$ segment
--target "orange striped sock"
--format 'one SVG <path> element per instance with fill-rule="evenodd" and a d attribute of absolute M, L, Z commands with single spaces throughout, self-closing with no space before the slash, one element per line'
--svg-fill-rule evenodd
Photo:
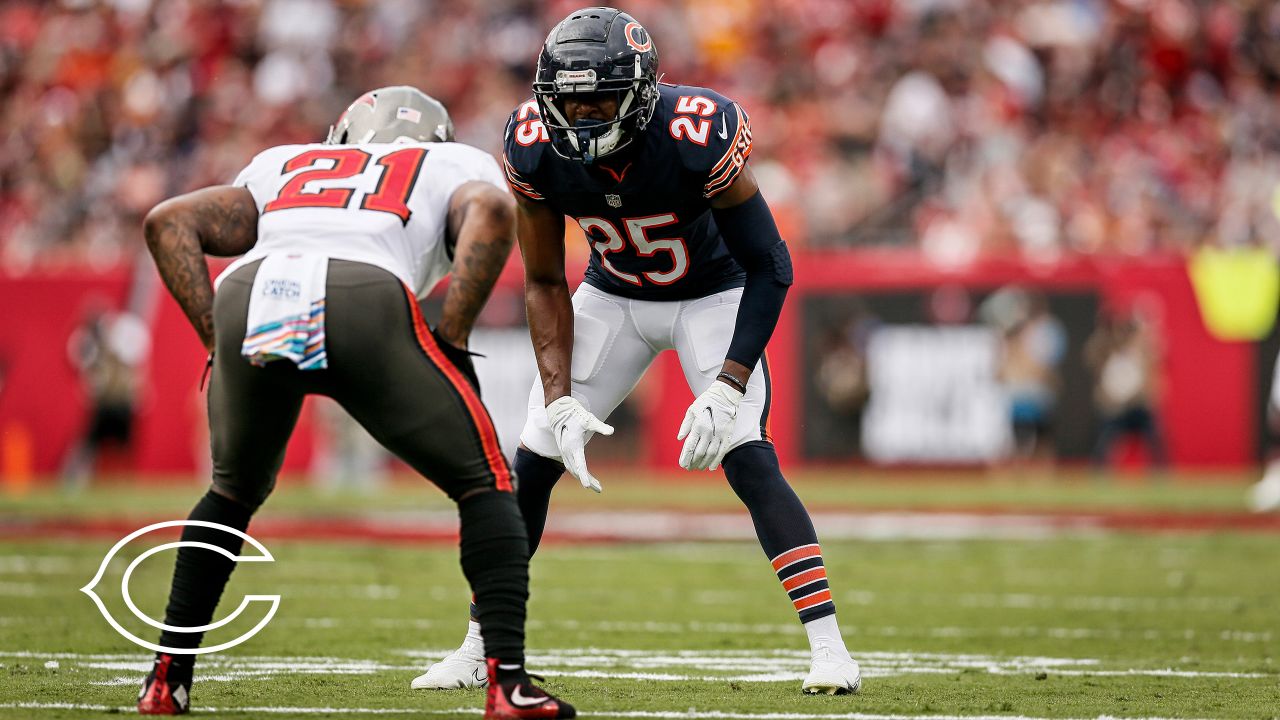
<path fill-rule="evenodd" d="M 778 577 L 799 615 L 801 622 L 808 622 L 834 613 L 835 609 L 819 545 L 815 543 L 792 548 L 772 558 L 771 562 Z"/>

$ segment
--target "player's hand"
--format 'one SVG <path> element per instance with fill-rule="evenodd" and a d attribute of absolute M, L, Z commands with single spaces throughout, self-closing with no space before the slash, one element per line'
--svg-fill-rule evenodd
<path fill-rule="evenodd" d="M 721 381 L 715 381 L 708 389 L 698 396 L 688 409 L 676 439 L 685 441 L 679 460 L 680 466 L 687 470 L 716 470 L 728 450 L 738 407 L 743 397 L 743 393 Z"/>
<path fill-rule="evenodd" d="M 472 358 L 480 355 L 453 344 L 440 335 L 438 329 L 434 328 L 430 330 L 442 352 L 451 363 L 460 370 L 476 392 L 480 392 L 478 377 Z"/>
<path fill-rule="evenodd" d="M 599 493 L 602 489 L 598 480 L 591 475 L 587 468 L 585 457 L 585 445 L 595 434 L 612 435 L 614 428 L 600 420 L 589 411 L 577 400 L 569 396 L 563 396 L 546 406 L 546 410 L 550 427 L 559 449 L 561 458 L 566 470 L 580 481 L 583 487 Z"/>

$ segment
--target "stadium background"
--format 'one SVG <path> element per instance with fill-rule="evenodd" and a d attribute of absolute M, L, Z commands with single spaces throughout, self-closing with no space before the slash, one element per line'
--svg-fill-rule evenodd
<path fill-rule="evenodd" d="M 664 357 L 611 420 L 619 431 L 590 445 L 601 496 L 562 482 L 532 577 L 530 665 L 583 710 L 671 718 L 901 719 L 919 717 L 1274 717 L 1280 702 L 1280 575 L 1275 573 L 1280 516 L 1247 513 L 1246 491 L 1267 451 L 1266 403 L 1277 349 L 1280 3 L 1249 0 L 634 0 L 623 5 L 652 31 L 667 80 L 709 86 L 744 103 L 754 126 L 752 165 L 795 257 L 797 281 L 769 351 L 775 390 L 770 422 L 788 477 L 815 516 L 845 635 L 867 678 L 858 698 L 802 698 L 794 692 L 808 665 L 802 631 L 757 546 L 750 520 L 720 475 L 679 472 L 675 431 L 689 399 L 672 357 Z M 460 139 L 496 153 L 507 113 L 527 97 L 535 54 L 547 30 L 577 3 L 506 0 L 10 0 L 0 4 L 0 678 L 0 718 L 83 718 L 129 710 L 148 655 L 113 633 L 79 591 L 113 542 L 148 523 L 184 517 L 208 480 L 200 344 L 158 281 L 139 232 L 142 215 L 164 197 L 230 179 L 260 149 L 318 139 L 350 100 L 377 85 L 413 83 L 447 103 Z M 479 706 L 478 696 L 410 692 L 408 680 L 457 644 L 467 590 L 456 565 L 456 514 L 441 494 L 387 458 L 329 402 L 309 402 L 290 448 L 284 480 L 250 527 L 278 562 L 237 570 L 225 597 L 281 592 L 280 615 L 245 646 L 201 661 L 193 702 L 219 717 L 403 714 L 459 717 Z M 510 450 L 534 372 L 524 319 L 519 258 L 512 259 L 474 337 L 485 397 Z M 131 587 L 141 606 L 158 617 L 171 571 L 165 559 L 140 566 Z M 143 548 L 128 546 L 106 569 L 113 583 Z M 570 231 L 571 278 L 580 274 L 588 248 Z M 1122 427 L 1150 429 L 1149 436 L 1106 438 Z M 95 443 L 130 428 L 126 447 Z"/>
<path fill-rule="evenodd" d="M 1140 442 L 1099 448 L 1098 436 L 1117 402 L 1148 407 L 1171 462 L 1182 467 L 1247 467 L 1262 454 L 1276 292 L 1277 80 L 1280 76 L 1280 12 L 1272 3 L 1165 0 L 1018 2 L 852 0 L 848 2 L 640 2 L 629 8 L 651 26 L 668 80 L 715 87 L 748 107 L 757 136 L 752 163 L 796 258 L 800 278 L 770 353 L 779 388 L 772 427 L 786 461 L 989 465 L 1032 455 L 1081 464 L 1097 451 L 1129 459 L 1161 455 Z M 0 331 L 0 469 L 24 477 L 57 473 L 86 427 L 99 371 L 83 363 L 86 330 L 98 325 L 103 353 L 121 344 L 136 424 L 131 451 L 111 467 L 148 473 L 197 470 L 204 454 L 198 347 L 156 280 L 138 231 L 141 215 L 163 197 L 229 179 L 258 151 L 274 144 L 315 141 L 349 100 L 371 86 L 412 82 L 446 102 L 460 139 L 497 153 L 505 117 L 526 96 L 533 58 L 546 29 L 574 3 L 285 0 L 226 2 L 122 0 L 111 2 L 6 3 L 0 11 L 0 117 L 0 301 L 8 310 Z M 481 368 L 508 449 L 514 441 L 532 368 L 522 338 L 517 258 L 484 319 L 478 348 L 498 350 Z M 665 469 L 677 447 L 664 428 L 677 421 L 686 400 L 671 358 L 665 358 L 620 415 L 634 441 L 601 443 L 600 454 Z M 308 469 L 336 431 L 310 407 L 290 457 L 290 470 Z M 1140 361 L 1128 387 L 1109 356 L 1127 349 L 1108 332 L 1125 325 L 1137 328 L 1128 347 Z M 894 352 L 926 359 L 911 372 L 936 381 L 914 389 L 875 369 L 901 364 Z M 1015 438 L 1013 418 L 1044 427 L 1037 449 Z M 883 329 L 905 326 L 916 350 L 891 350 Z M 569 250 L 581 266 L 587 245 L 571 231 Z M 108 330 L 120 312 L 130 314 L 117 342 Z M 949 382 L 970 372 L 980 383 Z"/>

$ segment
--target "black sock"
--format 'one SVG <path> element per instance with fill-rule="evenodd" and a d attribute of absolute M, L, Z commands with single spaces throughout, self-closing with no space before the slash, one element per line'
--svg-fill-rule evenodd
<path fill-rule="evenodd" d="M 165 615 L 165 624 L 184 627 L 205 625 L 211 622 L 214 612 L 235 565 L 234 561 L 218 553 L 201 548 L 181 547 L 178 551 L 170 594 Z M 196 504 L 188 519 L 218 523 L 242 531 L 247 527 L 254 511 L 211 490 Z M 181 536 L 182 541 L 196 541 L 222 548 L 235 555 L 239 555 L 244 541 L 231 533 L 206 527 L 185 526 Z M 204 633 L 162 631 L 159 644 L 167 647 L 193 649 L 199 647 Z"/>
<path fill-rule="evenodd" d="M 513 471 L 517 479 L 517 501 L 528 532 L 529 555 L 531 557 L 539 545 L 546 521 L 551 493 L 558 480 L 565 471 L 563 465 L 556 461 L 536 454 L 522 447 L 518 447 L 513 465 Z M 474 594 L 469 611 L 470 619 L 477 620 L 477 612 Z"/>
<path fill-rule="evenodd" d="M 531 557 L 538 548 L 545 526 L 552 490 L 565 471 L 564 466 L 558 461 L 544 457 L 520 446 L 516 453 L 513 469 L 517 477 L 517 496 L 521 513 L 524 519 L 528 532 L 529 552 Z"/>
<path fill-rule="evenodd" d="M 499 684 L 509 687 L 514 684 L 524 682 L 528 677 L 527 672 L 522 662 L 511 662 L 506 660 L 500 659 L 498 663 L 496 674 L 496 679 Z"/>
<path fill-rule="evenodd" d="M 755 441 L 736 448 L 725 456 L 723 466 L 730 485 L 750 512 L 758 538 L 778 577 L 803 622 L 834 614 L 835 610 L 817 537 L 808 512 L 782 475 L 774 447 L 769 442 Z"/>
<path fill-rule="evenodd" d="M 523 664 L 526 605 L 528 597 L 528 542 L 515 497 L 511 493 L 493 490 L 472 495 L 459 502 L 462 568 L 474 594 L 475 616 L 480 625 L 487 658 L 501 658 L 504 664 Z"/>

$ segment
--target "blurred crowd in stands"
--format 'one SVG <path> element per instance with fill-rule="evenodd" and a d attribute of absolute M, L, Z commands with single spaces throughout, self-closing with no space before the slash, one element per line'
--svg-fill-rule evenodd
<path fill-rule="evenodd" d="M 916 246 L 936 262 L 957 265 L 987 254 L 1013 254 L 1049 263 L 1066 254 L 1183 252 L 1206 243 L 1234 246 L 1276 243 L 1280 156 L 1280 2 L 1245 0 L 631 0 L 622 4 L 654 35 L 666 81 L 710 86 L 744 103 L 756 130 L 752 163 L 789 241 L 797 247 Z M 8 0 L 0 5 L 0 273 L 76 267 L 111 268 L 132 263 L 141 248 L 140 218 L 155 202 L 180 191 L 230 180 L 257 151 L 277 143 L 317 141 L 348 102 L 370 87 L 412 83 L 443 100 L 454 114 L 458 139 L 498 153 L 507 113 L 527 96 L 537 51 L 549 28 L 580 1 L 490 0 Z"/>

